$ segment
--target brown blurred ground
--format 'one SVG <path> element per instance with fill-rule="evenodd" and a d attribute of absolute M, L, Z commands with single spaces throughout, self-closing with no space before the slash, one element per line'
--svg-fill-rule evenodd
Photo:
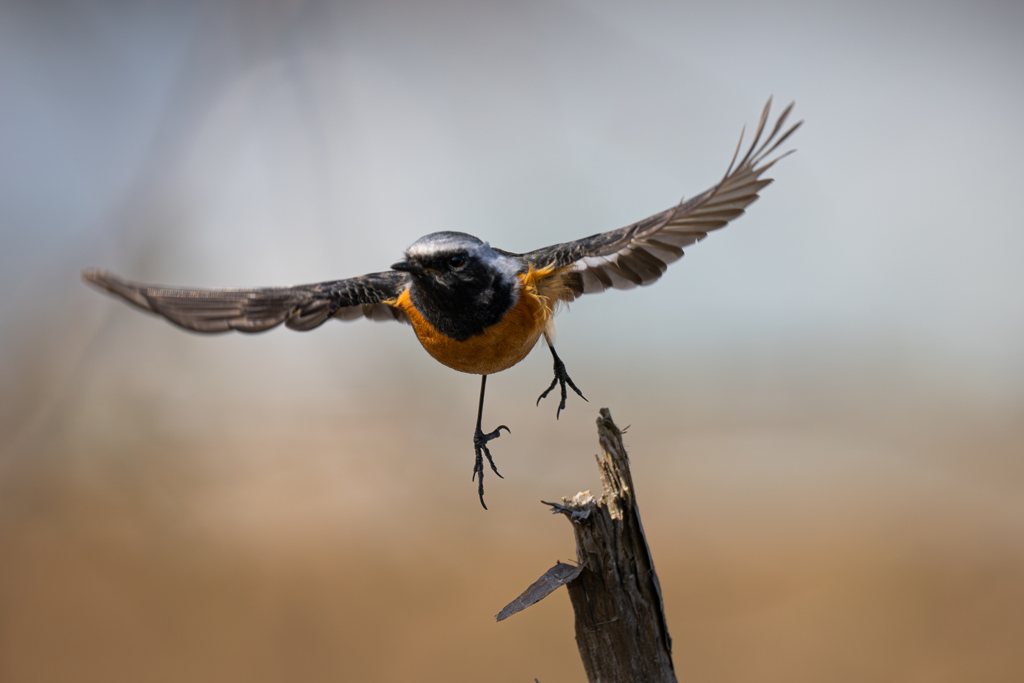
<path fill-rule="evenodd" d="M 554 561 L 575 556 L 565 520 L 550 516 L 538 501 L 596 486 L 594 417 L 599 403 L 608 403 L 627 433 L 643 515 L 664 589 L 680 681 L 1017 681 L 1024 672 L 1024 421 L 1014 401 L 951 386 L 933 387 L 906 370 L 872 374 L 802 358 L 802 371 L 766 374 L 715 366 L 665 374 L 639 367 L 612 371 L 585 357 L 570 370 L 595 403 L 576 401 L 556 424 L 552 406 L 531 406 L 549 365 L 540 353 L 492 383 L 487 415 L 513 427 L 493 448 L 506 480 L 487 477 L 489 512 L 479 509 L 469 477 L 475 381 L 416 357 L 406 328 L 337 326 L 336 334 L 369 339 L 406 360 L 340 373 L 350 398 L 318 394 L 333 378 L 267 366 L 272 356 L 304 342 L 296 335 L 200 340 L 124 311 L 96 339 L 43 418 L 11 433 L 0 486 L 0 673 L 2 681 L 530 681 L 582 681 L 569 606 L 561 593 L 501 625 L 491 617 Z M 163 339 L 160 363 L 143 347 Z"/>

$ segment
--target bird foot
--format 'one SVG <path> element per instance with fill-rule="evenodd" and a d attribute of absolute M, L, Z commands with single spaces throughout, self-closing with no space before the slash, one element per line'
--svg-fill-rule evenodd
<path fill-rule="evenodd" d="M 556 414 L 556 419 L 559 418 L 561 410 L 565 409 L 567 397 L 567 384 L 585 401 L 589 402 L 568 375 L 564 364 L 551 348 L 554 359 L 554 378 L 549 387 L 538 397 L 536 405 L 539 405 L 540 401 L 548 396 L 549 393 L 555 388 L 556 384 L 560 386 L 561 399 Z"/>
<path fill-rule="evenodd" d="M 481 504 L 486 511 L 487 508 L 483 498 L 484 492 L 483 477 L 484 479 L 483 457 L 485 456 L 492 470 L 499 478 L 503 478 L 497 469 L 490 453 L 487 447 L 488 442 L 499 437 L 502 428 L 511 434 L 511 430 L 506 425 L 501 425 L 490 433 L 484 434 L 481 429 L 477 427 L 474 435 L 475 463 L 471 480 L 475 480 L 479 474 L 478 485 L 478 491 Z"/>

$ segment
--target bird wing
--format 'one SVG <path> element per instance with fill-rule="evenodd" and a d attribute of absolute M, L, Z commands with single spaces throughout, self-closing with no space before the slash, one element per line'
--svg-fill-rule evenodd
<path fill-rule="evenodd" d="M 289 328 L 302 331 L 313 329 L 332 317 L 347 320 L 365 317 L 378 321 L 394 320 L 409 322 L 402 311 L 385 303 L 396 298 L 408 283 L 408 275 L 397 271 L 374 273 L 348 279 L 289 287 L 205 289 L 189 289 L 147 285 L 125 280 L 107 271 L 96 269 L 82 271 L 83 280 L 119 296 L 135 306 L 157 314 L 186 329 L 208 333 L 236 330 L 249 333 L 263 331 L 284 323 Z"/>
<path fill-rule="evenodd" d="M 653 283 L 666 271 L 667 265 L 682 257 L 684 247 L 695 243 L 744 213 L 745 208 L 757 199 L 759 191 L 773 181 L 760 177 L 776 162 L 794 150 L 766 162 L 766 158 L 801 125 L 802 120 L 780 134 L 794 103 L 784 109 L 767 138 L 758 146 L 770 112 L 771 102 L 769 97 L 750 148 L 737 166 L 736 162 L 743 140 L 742 133 L 729 169 L 719 183 L 696 197 L 629 226 L 578 240 L 554 245 L 516 256 L 532 267 L 561 275 L 567 293 L 561 298 L 574 298 L 584 294 L 603 292 L 606 288 L 628 289 Z"/>

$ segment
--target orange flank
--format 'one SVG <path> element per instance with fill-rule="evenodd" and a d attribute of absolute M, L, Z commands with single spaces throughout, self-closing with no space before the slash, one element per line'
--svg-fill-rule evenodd
<path fill-rule="evenodd" d="M 401 309 L 407 315 L 420 342 L 427 352 L 439 362 L 461 372 L 486 375 L 506 370 L 524 359 L 549 327 L 553 314 L 552 299 L 556 303 L 563 297 L 562 286 L 553 268 L 536 270 L 531 267 L 529 272 L 519 276 L 522 283 L 518 290 L 518 302 L 499 322 L 485 329 L 482 333 L 459 342 L 442 334 L 427 321 L 415 307 L 407 289 L 389 304 Z"/>

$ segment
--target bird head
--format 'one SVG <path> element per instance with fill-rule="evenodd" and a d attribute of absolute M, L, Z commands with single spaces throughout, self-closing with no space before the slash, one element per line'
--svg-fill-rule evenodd
<path fill-rule="evenodd" d="M 468 234 L 456 232 L 437 232 L 420 238 L 406 250 L 405 260 L 393 265 L 392 269 L 408 273 L 411 278 L 410 295 L 417 310 L 436 328 L 448 337 L 463 340 L 500 321 L 516 301 L 519 283 L 518 274 L 523 268 L 519 260 L 494 250 L 486 243 Z"/>
<path fill-rule="evenodd" d="M 412 244 L 405 252 L 405 260 L 391 265 L 392 269 L 409 273 L 416 285 L 432 293 L 446 292 L 467 294 L 479 292 L 493 285 L 496 279 L 512 281 L 519 269 L 518 262 L 497 252 L 486 243 L 471 235 L 458 232 L 438 232 L 424 236 Z"/>

